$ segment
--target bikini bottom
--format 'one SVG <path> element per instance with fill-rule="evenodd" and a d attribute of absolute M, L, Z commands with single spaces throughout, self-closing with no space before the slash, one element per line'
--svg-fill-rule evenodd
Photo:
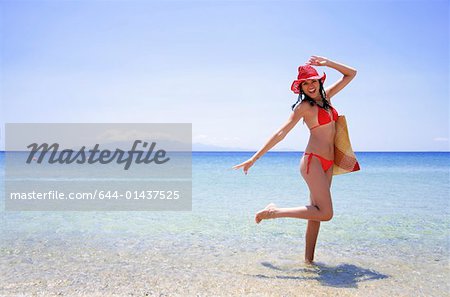
<path fill-rule="evenodd" d="M 334 162 L 333 160 L 329 160 L 324 158 L 321 156 L 320 155 L 308 152 L 305 152 L 304 155 L 309 155 L 307 161 L 307 175 L 309 172 L 309 167 L 312 157 L 314 156 L 318 158 L 320 160 L 322 168 L 324 171 L 325 172 L 331 167 L 333 166 Z"/>

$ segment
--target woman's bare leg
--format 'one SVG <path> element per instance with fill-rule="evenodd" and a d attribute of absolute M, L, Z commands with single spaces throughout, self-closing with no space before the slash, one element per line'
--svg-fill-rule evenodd
<path fill-rule="evenodd" d="M 331 219 L 333 215 L 333 209 L 330 192 L 332 177 L 332 168 L 323 173 L 320 162 L 317 158 L 312 158 L 310 165 L 309 173 L 306 175 L 306 159 L 302 158 L 300 169 L 303 177 L 307 183 L 310 193 L 310 197 L 311 205 L 301 207 L 287 208 L 279 208 L 272 203 L 266 206 L 266 208 L 257 213 L 255 217 L 257 224 L 263 219 L 289 217 L 307 219 L 308 221 L 305 239 L 305 263 L 312 263 L 314 259 L 314 253 L 320 227 L 320 221 L 327 221 Z"/>
<path fill-rule="evenodd" d="M 308 220 L 307 225 L 305 237 L 305 262 L 310 263 L 312 263 L 314 259 L 314 253 L 320 227 L 320 221 L 310 220 Z M 314 201 L 312 201 L 313 206 L 314 205 Z"/>
<path fill-rule="evenodd" d="M 258 224 L 262 219 L 283 218 L 295 218 L 319 221 L 327 221 L 331 219 L 333 215 L 333 211 L 331 199 L 331 195 L 329 185 L 329 181 L 326 174 L 322 170 L 320 162 L 317 158 L 313 158 L 312 157 L 308 174 L 306 174 L 306 162 L 305 158 L 302 158 L 301 165 L 301 172 L 309 188 L 312 195 L 316 201 L 316 205 L 309 205 L 305 206 L 288 208 L 270 207 L 268 206 L 264 209 L 258 212 L 255 217 L 255 220 Z"/>
<path fill-rule="evenodd" d="M 318 236 L 320 225 L 320 221 L 317 221 L 309 220 L 307 224 L 306 236 L 305 253 L 305 262 L 310 263 L 312 263 L 314 259 L 315 248 Z"/>
<path fill-rule="evenodd" d="M 312 263 L 314 259 L 314 256 L 316 244 L 320 227 L 320 221 L 308 220 L 306 231 L 305 240 L 305 262 L 308 263 Z M 329 183 L 329 187 L 331 187 L 332 176 L 332 168 L 331 168 L 326 172 Z M 311 193 L 310 196 L 310 201 L 312 205 L 316 205 L 316 203 L 314 198 Z"/>
<path fill-rule="evenodd" d="M 261 219 L 284 218 L 294 218 L 310 220 L 329 221 L 332 217 L 332 213 L 327 211 L 322 211 L 313 205 L 306 205 L 306 206 L 286 208 L 275 208 L 269 212 L 265 209 L 257 213 L 257 217 Z"/>

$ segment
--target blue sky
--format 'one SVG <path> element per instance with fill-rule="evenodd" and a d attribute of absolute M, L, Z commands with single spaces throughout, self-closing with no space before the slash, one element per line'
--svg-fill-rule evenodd
<path fill-rule="evenodd" d="M 258 150 L 287 120 L 291 112 L 290 106 L 298 99 L 289 89 L 298 67 L 312 55 L 320 55 L 356 68 L 359 75 L 332 100 L 339 113 L 346 115 L 353 146 L 356 151 L 449 151 L 449 1 L 147 1 L 1 1 L 1 148 L 4 148 L 4 123 L 9 122 L 81 122 L 192 123 L 194 148 Z M 274 150 L 304 150 L 310 131 L 300 122 Z M 340 74 L 334 69 L 317 67 L 320 73 L 327 72 L 327 86 L 339 78 Z"/>

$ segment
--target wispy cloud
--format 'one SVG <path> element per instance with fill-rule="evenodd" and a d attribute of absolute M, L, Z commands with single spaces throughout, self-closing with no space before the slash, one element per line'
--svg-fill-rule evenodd
<path fill-rule="evenodd" d="M 237 137 L 229 137 L 209 136 L 204 134 L 200 134 L 198 135 L 193 136 L 193 142 L 197 142 L 208 145 L 223 146 L 233 146 L 240 145 L 241 138 Z"/>
<path fill-rule="evenodd" d="M 446 137 L 437 137 L 433 139 L 434 141 L 441 142 L 448 142 L 448 138 Z"/>
<path fill-rule="evenodd" d="M 166 133 L 158 132 L 150 132 L 142 130 L 138 130 L 134 129 L 130 130 L 126 128 L 121 129 L 109 129 L 105 131 L 100 135 L 99 134 L 97 138 L 104 141 L 133 141 L 137 139 L 141 139 L 148 140 L 152 139 L 157 140 L 178 140 L 174 136 Z"/>

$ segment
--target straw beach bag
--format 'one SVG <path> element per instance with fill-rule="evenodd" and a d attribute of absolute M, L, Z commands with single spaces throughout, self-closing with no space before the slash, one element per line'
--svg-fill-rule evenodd
<path fill-rule="evenodd" d="M 341 174 L 348 173 L 360 170 L 359 164 L 351 146 L 347 125 L 346 119 L 344 115 L 339 115 L 338 119 L 336 122 L 336 129 L 334 149 L 334 156 L 333 175 L 337 175 Z"/>

